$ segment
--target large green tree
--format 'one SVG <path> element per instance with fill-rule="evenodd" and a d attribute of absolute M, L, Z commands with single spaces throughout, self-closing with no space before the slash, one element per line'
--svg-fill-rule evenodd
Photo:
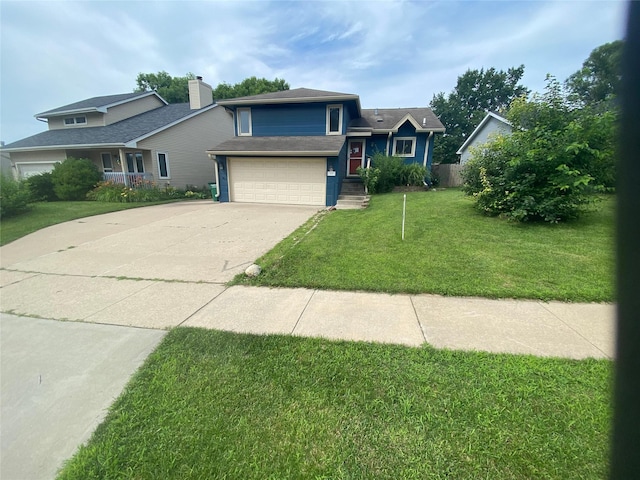
<path fill-rule="evenodd" d="M 188 92 L 188 81 L 197 78 L 193 73 L 188 73 L 182 77 L 173 77 L 165 71 L 161 71 L 157 73 L 139 73 L 136 79 L 137 87 L 134 92 L 155 91 L 169 103 L 184 103 L 189 101 Z"/>
<path fill-rule="evenodd" d="M 214 89 L 213 94 L 216 100 L 241 97 L 288 90 L 291 86 L 283 79 L 276 78 L 272 81 L 262 78 L 258 78 L 253 76 L 233 85 L 225 82 L 221 83 Z"/>
<path fill-rule="evenodd" d="M 619 94 L 621 79 L 621 62 L 623 47 L 623 42 L 619 40 L 601 45 L 593 50 L 583 64 L 581 69 L 569 76 L 565 83 L 573 99 L 579 101 L 588 106 L 593 106 L 613 99 Z"/>
<path fill-rule="evenodd" d="M 506 109 L 514 99 L 528 94 L 529 90 L 519 83 L 524 73 L 524 64 L 516 68 L 510 68 L 506 71 L 499 71 L 494 68 L 475 70 L 469 70 L 459 77 L 456 86 L 452 92 L 447 95 L 443 92 L 436 94 L 430 102 L 430 107 L 439 118 L 446 128 L 446 133 L 436 139 L 434 150 L 434 161 L 442 163 L 455 163 L 457 159 L 456 151 L 464 142 L 467 137 L 475 128 L 488 111 L 500 111 Z"/>
<path fill-rule="evenodd" d="M 188 90 L 188 81 L 197 78 L 192 72 L 180 77 L 173 77 L 164 70 L 157 73 L 139 73 L 136 79 L 137 87 L 134 92 L 155 91 L 169 103 L 184 103 L 189 101 Z M 225 82 L 218 84 L 213 91 L 213 99 L 218 100 L 288 90 L 290 85 L 283 79 L 276 78 L 272 81 L 252 76 L 232 85 Z"/>

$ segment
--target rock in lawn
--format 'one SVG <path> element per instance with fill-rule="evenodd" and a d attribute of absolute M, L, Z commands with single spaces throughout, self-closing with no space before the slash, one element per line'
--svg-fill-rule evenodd
<path fill-rule="evenodd" d="M 256 264 L 252 264 L 245 270 L 245 274 L 250 277 L 257 277 L 261 272 L 261 268 L 260 266 Z"/>

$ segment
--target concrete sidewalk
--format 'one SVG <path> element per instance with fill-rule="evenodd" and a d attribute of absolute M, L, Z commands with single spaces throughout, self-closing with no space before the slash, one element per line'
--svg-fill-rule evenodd
<path fill-rule="evenodd" d="M 615 338 L 615 306 L 607 304 L 571 304 L 555 302 L 448 297 L 433 295 L 392 295 L 376 293 L 234 286 L 228 287 L 221 284 L 138 280 L 0 271 L 3 281 L 15 280 L 2 288 L 2 310 L 13 314 L 45 318 L 156 329 L 189 326 L 259 334 L 276 333 L 350 340 L 382 342 L 418 346 L 426 342 L 434 347 L 572 358 L 613 358 Z"/>

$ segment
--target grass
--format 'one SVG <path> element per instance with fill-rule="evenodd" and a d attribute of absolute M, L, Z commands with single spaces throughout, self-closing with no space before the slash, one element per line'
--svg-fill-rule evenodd
<path fill-rule="evenodd" d="M 614 197 L 605 198 L 581 220 L 564 224 L 519 224 L 481 215 L 475 210 L 471 199 L 457 189 L 407 194 L 405 241 L 401 239 L 403 195 L 398 193 L 373 196 L 369 208 L 322 213 L 300 228 L 257 261 L 264 273 L 254 279 L 237 276 L 235 283 L 275 286 L 374 291 L 397 293 L 430 293 L 446 295 L 594 302 L 605 302 L 614 300 Z"/>
<path fill-rule="evenodd" d="M 63 201 L 58 202 L 42 202 L 34 203 L 29 211 L 19 215 L 0 219 L 0 245 L 4 245 L 43 228 L 75 219 L 138 207 L 153 205 L 166 202 L 132 203 L 119 203 L 88 201 Z"/>
<path fill-rule="evenodd" d="M 240 479 L 323 478 L 434 478 L 478 479 L 567 478 L 605 478 L 608 471 L 608 441 L 610 436 L 612 363 L 603 359 L 579 361 L 496 354 L 441 351 L 432 349 L 278 336 L 254 336 L 179 327 L 169 333 L 113 405 L 106 420 L 62 470 L 59 479 L 137 478 L 142 479 L 236 478 Z"/>

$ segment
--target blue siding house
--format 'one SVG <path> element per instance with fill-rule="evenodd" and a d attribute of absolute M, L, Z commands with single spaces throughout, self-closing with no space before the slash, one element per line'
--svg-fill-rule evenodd
<path fill-rule="evenodd" d="M 290 90 L 218 101 L 218 105 L 224 107 L 233 114 L 235 133 L 234 137 L 206 151 L 214 161 L 220 201 L 331 206 L 335 205 L 344 183 L 358 181 L 357 167 L 366 167 L 376 152 L 403 157 L 406 163 L 419 163 L 431 168 L 434 134 L 444 132 L 444 127 L 429 108 L 361 109 L 359 95 L 300 88 Z"/>

